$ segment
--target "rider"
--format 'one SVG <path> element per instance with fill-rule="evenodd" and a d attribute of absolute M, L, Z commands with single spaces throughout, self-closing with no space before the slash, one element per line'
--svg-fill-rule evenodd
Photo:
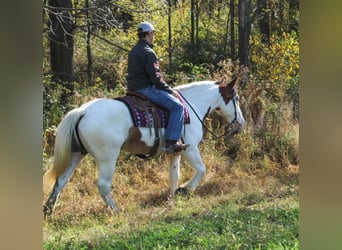
<path fill-rule="evenodd" d="M 155 29 L 151 23 L 145 21 L 139 24 L 137 33 L 139 40 L 129 53 L 128 58 L 128 65 L 126 78 L 128 90 L 137 92 L 146 96 L 149 100 L 158 104 L 169 110 L 170 113 L 165 135 L 166 141 L 166 153 L 175 153 L 186 149 L 190 145 L 180 143 L 182 128 L 184 120 L 184 112 L 182 103 L 178 99 L 178 93 L 169 86 L 164 80 L 160 72 L 159 66 L 156 54 L 153 48 L 154 37 Z"/>

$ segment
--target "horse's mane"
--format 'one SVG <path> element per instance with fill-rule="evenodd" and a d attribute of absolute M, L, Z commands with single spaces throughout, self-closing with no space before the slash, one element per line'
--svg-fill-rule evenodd
<path fill-rule="evenodd" d="M 212 86 L 215 82 L 216 81 L 212 81 L 206 80 L 208 81 L 199 81 L 193 82 L 186 84 L 176 86 L 175 88 L 178 90 L 187 91 L 185 90 L 192 89 L 192 90 L 195 89 L 202 88 L 203 90 L 205 89 L 207 90 L 209 86 Z"/>

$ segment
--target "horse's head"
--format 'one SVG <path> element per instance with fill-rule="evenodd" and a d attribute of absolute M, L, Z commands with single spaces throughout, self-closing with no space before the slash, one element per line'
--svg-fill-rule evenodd
<path fill-rule="evenodd" d="M 219 85 L 219 92 L 221 96 L 217 110 L 228 120 L 230 127 L 232 133 L 236 133 L 240 131 L 243 127 L 245 123 L 245 120 L 242 114 L 239 104 L 239 97 L 234 87 L 237 79 L 236 77 L 230 82 L 227 85 L 225 77 L 220 81 L 215 82 Z"/>

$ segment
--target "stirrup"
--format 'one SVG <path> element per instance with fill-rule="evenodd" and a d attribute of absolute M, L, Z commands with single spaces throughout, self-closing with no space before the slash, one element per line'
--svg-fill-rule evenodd
<path fill-rule="evenodd" d="M 169 154 L 173 154 L 178 153 L 182 151 L 187 149 L 190 145 L 191 144 L 173 144 L 169 145 L 169 146 L 165 148 L 165 153 Z"/>

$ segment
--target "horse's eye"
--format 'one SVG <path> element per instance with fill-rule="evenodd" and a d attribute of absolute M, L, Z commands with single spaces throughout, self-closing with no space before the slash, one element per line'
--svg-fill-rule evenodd
<path fill-rule="evenodd" d="M 241 100 L 240 99 L 239 96 L 236 96 L 235 99 L 237 101 Z"/>

